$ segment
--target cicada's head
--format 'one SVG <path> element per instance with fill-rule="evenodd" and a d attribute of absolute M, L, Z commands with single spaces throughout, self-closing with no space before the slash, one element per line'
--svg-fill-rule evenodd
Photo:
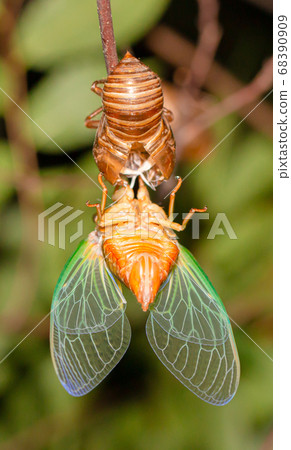
<path fill-rule="evenodd" d="M 113 202 L 116 203 L 120 202 L 121 201 L 132 201 L 134 198 L 134 192 L 132 188 L 127 184 L 123 185 L 125 186 L 117 186 L 112 197 Z"/>
<path fill-rule="evenodd" d="M 142 177 L 139 177 L 139 188 L 137 194 L 137 199 L 141 201 L 142 202 L 148 203 L 150 202 L 150 198 L 149 193 L 145 184 L 142 179 Z"/>

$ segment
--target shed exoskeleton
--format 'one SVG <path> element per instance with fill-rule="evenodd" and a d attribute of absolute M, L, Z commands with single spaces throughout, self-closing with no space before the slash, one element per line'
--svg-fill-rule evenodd
<path fill-rule="evenodd" d="M 175 142 L 169 122 L 173 120 L 173 114 L 164 107 L 164 98 L 160 78 L 144 64 L 127 52 L 123 58 L 106 79 L 93 82 L 91 89 L 102 98 L 102 106 L 87 117 L 85 123 L 88 128 L 98 128 L 93 147 L 93 155 L 99 169 L 110 183 L 114 185 L 122 183 L 122 176 L 133 178 L 133 184 L 136 177 L 141 176 L 146 184 L 153 188 L 170 177 L 175 165 Z M 100 121 L 94 118 L 103 111 Z M 99 87 L 103 83 L 103 88 Z"/>

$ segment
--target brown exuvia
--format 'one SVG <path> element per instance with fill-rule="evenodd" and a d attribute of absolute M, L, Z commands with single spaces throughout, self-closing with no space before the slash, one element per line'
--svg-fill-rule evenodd
<path fill-rule="evenodd" d="M 93 155 L 99 169 L 111 184 L 118 184 L 122 182 L 122 175 L 135 179 L 137 176 L 141 176 L 147 184 L 153 188 L 171 176 L 175 163 L 175 143 L 169 123 L 172 119 L 172 113 L 164 107 L 163 93 L 159 77 L 144 64 L 128 52 L 106 79 L 93 82 L 91 90 L 102 97 L 102 106 L 87 117 L 85 123 L 88 128 L 97 128 L 93 149 Z M 100 120 L 93 119 L 103 110 L 103 113 Z M 104 84 L 103 89 L 97 85 Z"/>

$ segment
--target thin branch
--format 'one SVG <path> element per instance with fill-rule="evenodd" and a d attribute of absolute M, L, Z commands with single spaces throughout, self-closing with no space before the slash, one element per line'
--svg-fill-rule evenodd
<path fill-rule="evenodd" d="M 169 63 L 178 68 L 184 68 L 189 71 L 189 65 L 193 58 L 196 50 L 195 46 L 176 32 L 165 26 L 159 26 L 151 32 L 146 41 L 148 47 L 156 54 Z M 205 86 L 209 92 L 220 98 L 225 98 L 237 92 L 245 86 L 235 76 L 230 73 L 218 63 L 214 60 L 205 81 Z M 269 136 L 272 136 L 272 131 L 273 115 L 271 106 L 265 102 L 260 107 L 260 111 L 254 111 L 254 113 L 247 117 L 247 122 L 253 127 Z M 250 109 L 250 105 L 237 111 L 241 117 L 245 117 Z"/>
<path fill-rule="evenodd" d="M 118 63 L 118 59 L 115 40 L 113 26 L 111 10 L 110 0 L 97 0 L 97 9 L 98 13 L 100 30 L 105 61 L 107 72 L 109 75 Z"/>
<path fill-rule="evenodd" d="M 190 119 L 189 122 L 180 128 L 176 136 L 177 140 L 182 147 L 190 145 L 197 136 L 219 120 L 228 115 L 234 112 L 237 112 L 246 107 L 250 108 L 250 106 L 255 105 L 264 94 L 271 89 L 273 81 L 273 59 L 271 56 L 264 64 L 260 71 L 250 83 L 222 100 L 197 117 Z"/>
<path fill-rule="evenodd" d="M 219 7 L 219 2 L 216 0 L 198 0 L 199 9 L 198 22 L 199 37 L 197 47 L 192 59 L 190 66 L 190 70 L 188 75 L 187 84 L 196 95 L 203 84 L 211 66 L 222 35 L 222 31 L 218 21 Z"/>

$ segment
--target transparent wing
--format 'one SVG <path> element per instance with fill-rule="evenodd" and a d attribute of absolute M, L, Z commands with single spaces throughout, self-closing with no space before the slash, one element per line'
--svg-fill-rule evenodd
<path fill-rule="evenodd" d="M 168 282 L 157 296 L 146 325 L 147 336 L 150 344 L 161 361 L 186 387 L 203 400 L 214 405 L 222 405 L 228 403 L 233 397 L 238 387 L 240 371 L 239 360 L 231 326 L 227 314 L 221 301 L 207 277 L 191 254 L 186 248 L 179 246 L 180 250 L 178 262 L 171 272 Z"/>
<path fill-rule="evenodd" d="M 128 347 L 131 335 L 130 325 L 124 312 L 126 303 L 121 291 L 107 267 L 102 254 L 100 244 L 95 233 L 91 233 L 87 241 L 82 241 L 78 248 L 66 265 L 59 279 L 54 293 L 51 311 L 51 327 L 50 332 L 51 354 L 56 372 L 62 384 L 69 393 L 74 396 L 81 396 L 89 392 L 101 382 L 122 358 Z"/>

